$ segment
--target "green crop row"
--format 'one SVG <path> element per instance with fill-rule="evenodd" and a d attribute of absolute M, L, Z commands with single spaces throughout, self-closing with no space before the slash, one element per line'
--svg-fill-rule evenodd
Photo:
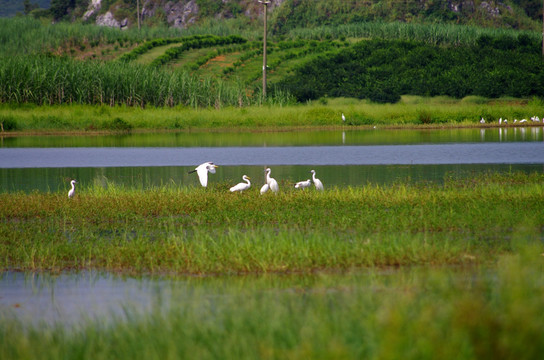
<path fill-rule="evenodd" d="M 155 39 L 147 41 L 128 52 L 122 55 L 118 60 L 127 62 L 136 59 L 140 55 L 145 53 L 155 47 L 162 46 L 175 43 L 180 43 L 185 41 L 189 41 L 207 38 L 211 37 L 211 35 L 193 35 L 195 36 L 172 38 L 163 38 Z"/>
<path fill-rule="evenodd" d="M 245 43 L 247 40 L 239 36 L 233 35 L 225 37 L 208 37 L 196 38 L 189 40 L 184 41 L 181 46 L 168 49 L 164 54 L 156 58 L 152 61 L 151 65 L 156 66 L 162 65 L 180 57 L 185 51 L 192 49 L 196 49 L 214 46 L 219 46 L 231 44 L 238 44 Z"/>

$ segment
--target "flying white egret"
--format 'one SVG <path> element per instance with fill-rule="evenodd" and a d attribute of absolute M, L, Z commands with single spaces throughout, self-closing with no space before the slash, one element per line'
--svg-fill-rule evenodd
<path fill-rule="evenodd" d="M 250 180 L 249 182 L 250 178 L 246 175 L 243 175 L 242 179 L 247 183 L 241 182 L 234 186 L 230 188 L 230 190 L 231 192 L 242 191 L 249 189 L 251 185 Z"/>
<path fill-rule="evenodd" d="M 322 190 L 324 189 L 323 185 L 321 181 L 315 177 L 315 170 L 311 170 L 313 182 L 315 186 L 316 190 Z"/>
<path fill-rule="evenodd" d="M 311 180 L 309 179 L 305 181 L 302 181 L 298 182 L 295 184 L 295 188 L 299 188 L 304 190 L 306 188 L 310 186 L 311 186 Z"/>
<path fill-rule="evenodd" d="M 271 191 L 275 193 L 279 191 L 279 187 L 277 182 L 274 178 L 270 177 L 271 171 L 270 167 L 265 170 L 266 176 L 266 183 Z M 264 185 L 262 189 L 261 187 L 261 193 L 264 193 L 262 192 L 264 187 Z"/>
<path fill-rule="evenodd" d="M 216 165 L 212 162 L 207 162 L 198 166 L 193 170 L 188 172 L 191 173 L 197 172 L 200 182 L 203 187 L 207 187 L 208 179 L 208 172 L 214 174 L 215 174 L 215 170 L 218 166 Z"/>
<path fill-rule="evenodd" d="M 71 183 L 71 188 L 68 193 L 68 197 L 70 198 L 74 198 L 73 197 L 75 193 L 75 185 L 77 182 L 76 180 L 72 180 Z"/>

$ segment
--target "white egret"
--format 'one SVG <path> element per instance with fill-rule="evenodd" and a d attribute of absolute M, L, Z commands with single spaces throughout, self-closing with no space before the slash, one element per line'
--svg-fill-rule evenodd
<path fill-rule="evenodd" d="M 519 123 L 523 123 L 527 122 L 527 119 L 523 119 L 519 121 L 521 122 Z"/>
<path fill-rule="evenodd" d="M 498 122 L 500 123 L 498 124 L 502 124 L 502 118 L 503 117 L 499 118 Z"/>
<path fill-rule="evenodd" d="M 306 188 L 310 186 L 311 186 L 311 180 L 309 179 L 305 181 L 302 181 L 298 182 L 295 184 L 295 188 L 299 188 L 304 190 Z"/>
<path fill-rule="evenodd" d="M 216 165 L 212 162 L 207 162 L 198 166 L 193 170 L 188 172 L 191 173 L 197 172 L 200 182 L 203 187 L 207 187 L 208 177 L 208 172 L 214 174 L 215 174 L 215 170 L 218 166 Z"/>
<path fill-rule="evenodd" d="M 261 188 L 260 190 L 260 194 L 264 194 L 265 193 L 269 190 L 269 186 L 268 184 L 264 184 Z"/>
<path fill-rule="evenodd" d="M 266 183 L 271 191 L 275 193 L 279 191 L 279 187 L 277 182 L 274 178 L 270 177 L 271 171 L 270 167 L 265 170 L 266 176 Z M 261 187 L 261 193 L 263 193 L 262 190 L 263 192 L 264 185 L 262 189 Z"/>
<path fill-rule="evenodd" d="M 75 193 L 75 185 L 77 182 L 76 180 L 72 180 L 71 183 L 71 188 L 68 193 L 68 197 L 70 198 L 74 198 L 73 197 Z"/>
<path fill-rule="evenodd" d="M 311 170 L 310 172 L 312 173 L 312 179 L 315 186 L 316 190 L 324 190 L 324 189 L 323 185 L 321 181 L 315 177 L 315 170 Z"/>
<path fill-rule="evenodd" d="M 484 124 L 485 123 L 485 119 L 482 117 L 480 121 L 481 124 Z"/>
<path fill-rule="evenodd" d="M 231 192 L 242 191 L 249 189 L 251 185 L 250 180 L 249 182 L 250 178 L 246 175 L 243 175 L 242 179 L 245 181 L 246 181 L 246 183 L 242 182 L 230 188 L 230 190 Z"/>
<path fill-rule="evenodd" d="M 345 119 L 345 114 L 344 116 L 343 112 L 341 116 L 343 123 L 345 123 L 346 117 Z"/>

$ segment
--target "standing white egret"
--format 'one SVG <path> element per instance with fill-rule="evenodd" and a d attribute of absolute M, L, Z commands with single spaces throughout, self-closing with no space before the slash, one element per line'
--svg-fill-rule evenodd
<path fill-rule="evenodd" d="M 269 185 L 267 184 L 265 184 L 261 187 L 260 192 L 261 195 L 265 193 L 269 190 Z"/>
<path fill-rule="evenodd" d="M 246 175 L 243 175 L 242 179 L 245 181 L 246 181 L 246 183 L 242 182 L 230 188 L 230 190 L 231 192 L 242 191 L 249 189 L 251 185 L 250 180 L 249 182 L 250 178 Z"/>
<path fill-rule="evenodd" d="M 346 119 L 344 114 L 342 112 L 341 117 L 344 124 Z"/>
<path fill-rule="evenodd" d="M 485 119 L 482 117 L 480 121 L 481 124 L 484 124 L 485 123 Z"/>
<path fill-rule="evenodd" d="M 70 198 L 74 198 L 73 197 L 75 193 L 75 185 L 77 182 L 76 180 L 72 180 L 71 183 L 71 188 L 68 193 L 68 197 Z"/>
<path fill-rule="evenodd" d="M 279 191 L 279 186 L 277 182 L 274 178 L 270 177 L 271 171 L 270 167 L 265 170 L 266 176 L 266 183 L 271 191 L 275 193 Z M 263 193 L 262 190 L 263 192 L 264 185 L 262 189 L 261 187 L 261 193 Z"/>
<path fill-rule="evenodd" d="M 310 186 L 311 186 L 311 180 L 309 179 L 305 181 L 302 181 L 298 182 L 295 184 L 295 188 L 299 188 L 304 190 L 306 188 Z"/>
<path fill-rule="evenodd" d="M 318 179 L 315 176 L 316 173 L 315 170 L 311 170 L 310 172 L 312 173 L 312 179 L 315 186 L 316 190 L 324 190 L 324 188 L 322 182 Z"/>
<path fill-rule="evenodd" d="M 216 165 L 212 162 L 207 162 L 198 166 L 193 170 L 188 172 L 191 173 L 197 172 L 200 182 L 203 187 L 207 187 L 208 177 L 208 172 L 214 174 L 215 174 L 215 170 L 218 166 Z"/>

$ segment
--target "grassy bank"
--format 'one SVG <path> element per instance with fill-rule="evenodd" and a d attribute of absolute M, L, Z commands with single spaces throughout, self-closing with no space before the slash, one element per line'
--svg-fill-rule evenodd
<path fill-rule="evenodd" d="M 492 126 L 500 118 L 509 119 L 509 125 L 513 125 L 514 118 L 519 120 L 537 115 L 542 118 L 544 107 L 539 99 L 528 100 L 514 99 L 491 100 L 477 97 L 470 97 L 459 100 L 444 97 L 430 98 L 404 96 L 401 102 L 394 104 L 379 104 L 347 98 L 326 99 L 301 105 L 285 106 L 259 106 L 240 108 L 230 107 L 219 109 L 195 109 L 186 107 L 160 108 L 149 107 L 145 109 L 123 106 L 95 106 L 81 105 L 47 106 L 0 104 L 0 119 L 5 133 L 86 132 L 138 131 L 210 129 L 231 131 L 236 130 L 277 130 L 301 127 L 378 126 L 480 126 L 479 120 L 483 117 L 487 120 L 486 126 Z M 345 125 L 341 120 L 341 112 L 346 115 Z"/>
<path fill-rule="evenodd" d="M 243 194 L 230 194 L 224 185 L 206 189 L 169 186 L 145 190 L 94 187 L 81 190 L 75 199 L 69 200 L 64 193 L 1 194 L 0 268 L 28 270 L 99 269 L 136 273 L 163 272 L 202 274 L 310 271 L 318 269 L 344 269 L 353 267 L 428 264 L 454 264 L 492 261 L 497 254 L 511 251 L 518 240 L 534 240 L 542 237 L 544 209 L 541 205 L 544 191 L 542 174 L 489 174 L 466 180 L 448 179 L 443 186 L 428 184 L 381 186 L 370 185 L 358 188 L 332 189 L 322 193 L 286 190 L 276 196 L 260 196 L 256 187 Z"/>

